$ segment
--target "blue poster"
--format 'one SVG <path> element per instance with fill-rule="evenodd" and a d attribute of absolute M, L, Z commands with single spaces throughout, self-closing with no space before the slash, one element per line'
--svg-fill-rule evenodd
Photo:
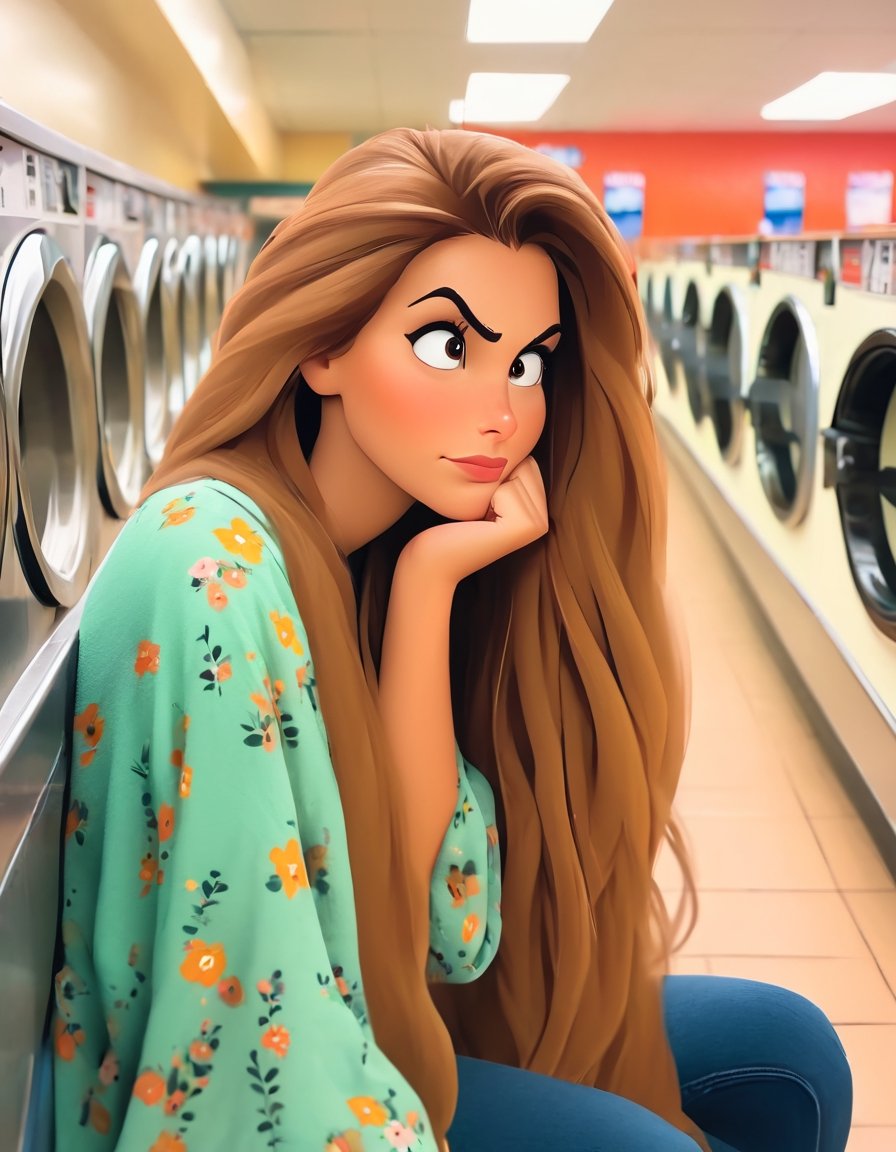
<path fill-rule="evenodd" d="M 642 235 L 645 192 L 645 178 L 642 173 L 626 172 L 607 172 L 604 177 L 604 207 L 624 239 L 636 239 Z"/>
<path fill-rule="evenodd" d="M 760 228 L 760 233 L 768 235 L 794 234 L 802 231 L 805 201 L 805 174 L 798 172 L 772 171 L 765 173 L 764 204 L 764 213 Z"/>

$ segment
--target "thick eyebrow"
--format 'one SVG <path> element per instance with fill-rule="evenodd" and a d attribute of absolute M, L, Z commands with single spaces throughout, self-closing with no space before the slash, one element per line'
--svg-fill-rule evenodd
<path fill-rule="evenodd" d="M 562 331 L 560 323 L 556 323 L 545 330 L 533 339 L 525 346 L 524 350 L 535 348 L 554 335 Z"/>
<path fill-rule="evenodd" d="M 456 291 L 449 287 L 440 287 L 412 302 L 408 307 L 412 307 L 426 300 L 437 297 L 443 297 L 454 303 L 464 318 L 474 329 L 479 335 L 489 342 L 496 343 L 502 338 L 502 334 L 487 327 L 476 317 L 466 302 Z"/>

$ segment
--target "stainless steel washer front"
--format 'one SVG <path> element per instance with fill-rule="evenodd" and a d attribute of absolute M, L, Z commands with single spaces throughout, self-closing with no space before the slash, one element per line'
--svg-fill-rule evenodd
<path fill-rule="evenodd" d="M 145 477 L 144 432 L 144 347 L 140 311 L 121 249 L 117 243 L 100 237 L 89 258 L 85 272 L 84 301 L 93 360 L 99 440 L 99 477 L 100 494 L 109 512 L 122 519 L 128 515 L 137 499 Z"/>
<path fill-rule="evenodd" d="M 203 370 L 203 361 L 206 357 L 207 338 L 204 321 L 204 278 L 201 241 L 197 235 L 189 235 L 180 246 L 177 255 L 177 271 L 180 283 L 179 304 L 180 329 L 185 396 L 187 400 L 197 386 Z"/>
<path fill-rule="evenodd" d="M 794 297 L 788 296 L 777 304 L 767 324 L 760 347 L 757 375 L 750 388 L 749 407 L 755 429 L 756 461 L 766 498 L 778 519 L 791 526 L 798 524 L 806 515 L 810 503 L 818 424 L 819 358 L 815 331 L 805 307 Z"/>
<path fill-rule="evenodd" d="M 72 606 L 86 590 L 96 545 L 97 505 L 94 495 L 97 453 L 96 410 L 88 335 L 76 281 L 59 246 L 48 235 L 34 231 L 25 237 L 10 260 L 0 306 L 0 342 L 15 493 L 15 540 L 25 575 L 37 599 L 48 605 Z"/>

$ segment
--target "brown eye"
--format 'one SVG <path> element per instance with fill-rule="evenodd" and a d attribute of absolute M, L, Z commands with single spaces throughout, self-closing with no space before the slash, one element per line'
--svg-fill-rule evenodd
<path fill-rule="evenodd" d="M 428 366 L 441 370 L 453 370 L 464 364 L 466 348 L 464 338 L 452 327 L 435 324 L 407 336 L 415 356 Z"/>
<path fill-rule="evenodd" d="M 541 383 L 544 371 L 544 362 L 538 352 L 527 352 L 516 358 L 510 366 L 509 378 L 512 383 L 519 387 L 531 387 Z"/>

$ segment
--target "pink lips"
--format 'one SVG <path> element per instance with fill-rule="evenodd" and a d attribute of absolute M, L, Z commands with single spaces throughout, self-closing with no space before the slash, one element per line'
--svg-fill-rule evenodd
<path fill-rule="evenodd" d="M 481 456 L 481 455 L 462 458 L 447 458 L 461 468 L 469 478 L 477 482 L 487 483 L 496 481 L 500 476 L 507 462 L 506 458 Z"/>

